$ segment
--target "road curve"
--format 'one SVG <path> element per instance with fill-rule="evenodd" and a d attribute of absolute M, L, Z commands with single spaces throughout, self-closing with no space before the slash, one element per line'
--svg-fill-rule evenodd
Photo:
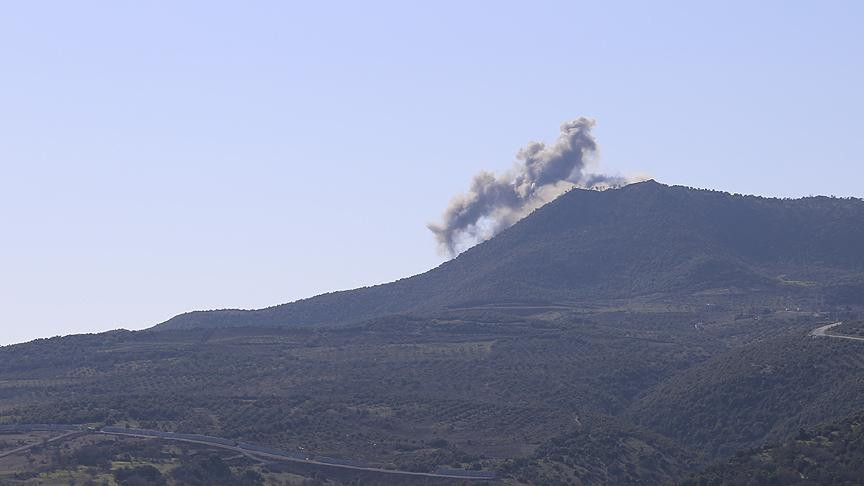
<path fill-rule="evenodd" d="M 386 474 L 419 477 L 428 477 L 446 479 L 474 480 L 479 481 L 497 479 L 493 477 L 489 477 L 453 474 L 427 473 L 358 466 L 317 461 L 313 459 L 299 459 L 257 451 L 253 451 L 236 446 L 215 443 L 191 439 L 172 437 L 158 437 L 142 434 L 101 430 L 99 433 L 110 435 L 142 438 L 170 440 L 191 443 L 214 447 L 241 453 L 248 456 L 262 457 L 285 462 L 294 462 L 298 463 L 363 471 Z"/>
<path fill-rule="evenodd" d="M 830 330 L 842 324 L 842 322 L 837 322 L 825 325 L 824 325 L 817 328 L 810 332 L 810 336 L 815 337 L 827 337 L 831 338 L 844 339 L 856 341 L 864 341 L 864 337 L 839 334 L 833 333 L 829 333 Z"/>

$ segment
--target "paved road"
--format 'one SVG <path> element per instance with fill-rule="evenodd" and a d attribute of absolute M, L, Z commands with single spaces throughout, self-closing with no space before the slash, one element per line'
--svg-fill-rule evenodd
<path fill-rule="evenodd" d="M 323 458 L 316 460 L 314 456 L 308 458 L 296 457 L 256 450 L 249 444 L 246 448 L 242 445 L 228 445 L 229 440 L 212 437 L 209 438 L 225 442 L 225 444 L 186 437 L 157 436 L 146 433 L 151 431 L 141 431 L 137 433 L 132 430 L 128 431 L 114 429 L 110 430 L 97 430 L 93 429 L 85 430 L 82 426 L 82 430 L 73 430 L 49 439 L 45 442 L 51 443 L 59 441 L 76 436 L 91 434 L 99 434 L 154 439 L 170 440 L 191 443 L 233 451 L 256 460 L 268 459 L 272 461 L 292 462 L 325 467 L 330 467 L 394 475 L 480 481 L 496 479 L 493 472 L 491 476 L 482 476 L 467 474 L 462 474 L 458 471 L 445 471 L 434 473 L 427 473 L 386 469 L 369 466 L 346 464 L 328 461 Z M 36 443 L 5 451 L 0 453 L 0 458 L 22 453 L 41 445 L 45 443 L 41 441 Z M 490 473 L 487 471 L 478 471 L 478 473 Z M 209 437 L 202 435 L 204 439 Z"/>
<path fill-rule="evenodd" d="M 171 440 L 197 444 L 224 449 L 240 453 L 249 456 L 256 456 L 284 462 L 292 462 L 322 466 L 396 475 L 450 479 L 475 480 L 491 480 L 496 478 L 489 478 L 455 474 L 426 473 L 396 470 L 391 470 L 379 468 L 356 466 L 316 461 L 312 459 L 297 459 L 275 454 L 270 454 L 265 452 L 251 451 L 240 447 L 182 438 L 164 437 L 154 437 L 149 435 L 119 432 L 112 432 L 100 431 L 100 433 L 111 435 L 135 437 L 142 438 Z"/>
<path fill-rule="evenodd" d="M 830 330 L 842 324 L 842 322 L 835 322 L 835 323 L 824 325 L 817 328 L 810 332 L 810 336 L 817 337 L 825 337 L 843 339 L 858 341 L 864 341 L 864 337 L 839 334 L 833 333 L 829 333 Z"/>
<path fill-rule="evenodd" d="M 8 451 L 0 452 L 0 458 L 2 458 L 24 452 L 34 448 L 43 444 L 43 442 L 42 441 L 14 449 Z M 72 436 L 84 433 L 80 431 L 72 431 L 49 439 L 45 442 L 50 443 L 66 439 Z"/>

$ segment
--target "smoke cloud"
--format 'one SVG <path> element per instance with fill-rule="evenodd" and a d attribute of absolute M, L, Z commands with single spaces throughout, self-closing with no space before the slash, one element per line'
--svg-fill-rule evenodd
<path fill-rule="evenodd" d="M 559 138 L 549 146 L 541 142 L 532 142 L 518 151 L 516 167 L 506 173 L 498 175 L 488 172 L 481 172 L 474 177 L 468 192 L 454 198 L 444 213 L 440 224 L 429 224 L 428 228 L 434 233 L 441 249 L 452 256 L 475 243 L 489 238 L 523 218 L 532 211 L 574 187 L 601 189 L 629 184 L 629 179 L 623 177 L 586 173 L 586 165 L 597 153 L 597 144 L 591 133 L 595 122 L 590 118 L 581 117 L 561 125 Z"/>

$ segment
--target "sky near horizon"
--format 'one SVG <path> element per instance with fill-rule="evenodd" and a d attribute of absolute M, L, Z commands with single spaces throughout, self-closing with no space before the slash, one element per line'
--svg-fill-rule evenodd
<path fill-rule="evenodd" d="M 85 1 L 7 2 L 0 4 L 0 264 L 0 345 L 63 334 L 152 326 L 188 309 L 258 308 L 330 291 L 389 281 L 426 270 L 444 261 L 425 223 L 437 221 L 451 198 L 466 189 L 474 173 L 510 169 L 519 148 L 531 140 L 553 141 L 562 122 L 581 116 L 595 118 L 600 168 L 613 173 L 650 175 L 661 182 L 772 196 L 834 195 L 864 197 L 864 93 L 864 3 L 855 1 L 671 2 L 350 2 Z"/>

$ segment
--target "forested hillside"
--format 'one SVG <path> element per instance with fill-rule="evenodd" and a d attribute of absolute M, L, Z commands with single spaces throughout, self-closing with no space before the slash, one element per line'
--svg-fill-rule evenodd
<path fill-rule="evenodd" d="M 770 335 L 724 353 L 684 371 L 649 392 L 632 405 L 627 414 L 636 422 L 715 456 L 721 456 L 771 440 L 778 440 L 804 425 L 839 419 L 864 408 L 864 342 L 808 337 L 806 328 L 798 327 L 783 329 L 774 327 Z"/>
<path fill-rule="evenodd" d="M 704 486 L 724 484 L 749 484 L 763 486 L 782 484 L 787 485 L 830 485 L 847 486 L 860 485 L 864 480 L 864 414 L 858 413 L 844 420 L 812 430 L 802 429 L 787 441 L 737 453 L 728 461 L 711 467 L 702 473 L 683 482 L 683 486 Z"/>

